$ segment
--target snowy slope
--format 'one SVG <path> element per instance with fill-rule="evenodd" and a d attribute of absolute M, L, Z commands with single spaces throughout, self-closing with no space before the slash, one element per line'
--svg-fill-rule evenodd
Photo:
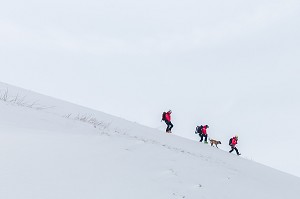
<path fill-rule="evenodd" d="M 86 199 L 107 198 L 111 199 L 126 198 L 161 199 L 179 198 L 240 199 L 251 199 L 256 198 L 267 199 L 297 198 L 299 194 L 300 179 L 273 169 L 203 144 L 165 133 L 96 111 L 41 95 L 1 83 L 0 87 L 2 99 L 5 92 L 9 96 L 0 102 L 0 198 L 14 199 Z M 86 115 L 90 120 L 86 122 L 85 117 Z"/>

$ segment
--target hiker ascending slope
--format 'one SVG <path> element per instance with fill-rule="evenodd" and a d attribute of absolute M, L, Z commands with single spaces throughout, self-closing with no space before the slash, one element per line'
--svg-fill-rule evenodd
<path fill-rule="evenodd" d="M 172 111 L 170 110 L 167 112 L 163 112 L 162 119 L 162 121 L 165 121 L 166 125 L 167 123 L 166 133 L 172 133 L 171 130 L 173 128 L 173 124 L 171 122 L 171 115 Z"/>
<path fill-rule="evenodd" d="M 210 127 L 208 125 L 204 125 L 202 128 L 202 132 L 201 130 L 202 134 L 201 135 L 199 134 L 201 139 L 200 140 L 201 143 L 203 140 L 203 138 L 205 138 L 204 141 L 205 144 L 209 143 L 207 141 L 207 135 L 208 137 L 207 133 L 207 129 Z"/>
<path fill-rule="evenodd" d="M 236 151 L 237 155 L 241 155 L 236 147 L 237 142 L 238 140 L 238 136 L 237 135 L 233 137 L 229 140 L 229 145 L 231 146 L 231 150 L 228 152 L 231 153 L 234 149 Z"/>

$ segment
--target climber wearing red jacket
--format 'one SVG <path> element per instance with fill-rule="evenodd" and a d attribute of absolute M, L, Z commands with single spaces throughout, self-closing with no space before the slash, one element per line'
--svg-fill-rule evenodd
<path fill-rule="evenodd" d="M 236 151 L 237 155 L 241 155 L 236 147 L 238 139 L 238 138 L 237 134 L 236 136 L 232 137 L 229 142 L 230 147 L 231 145 L 231 150 L 228 152 L 231 153 L 234 149 Z"/>
<path fill-rule="evenodd" d="M 203 138 L 205 138 L 204 143 L 207 144 L 208 143 L 207 140 L 207 135 L 208 137 L 207 132 L 207 128 L 209 128 L 209 126 L 208 125 L 204 125 L 202 128 L 202 134 L 200 135 L 201 139 L 200 142 L 204 141 L 203 140 Z"/>
<path fill-rule="evenodd" d="M 167 125 L 166 132 L 167 133 L 172 133 L 171 130 L 173 127 L 173 125 L 171 121 L 171 115 L 172 111 L 170 109 L 168 112 L 164 112 L 162 118 L 163 122 L 164 120 Z"/>

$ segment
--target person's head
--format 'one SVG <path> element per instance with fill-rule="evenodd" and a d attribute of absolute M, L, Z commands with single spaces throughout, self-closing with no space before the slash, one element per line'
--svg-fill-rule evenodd
<path fill-rule="evenodd" d="M 210 128 L 208 127 L 210 126 L 206 125 L 205 124 L 206 128 Z"/>
<path fill-rule="evenodd" d="M 172 113 L 171 109 L 170 111 L 169 109 L 168 113 Z"/>
<path fill-rule="evenodd" d="M 238 135 L 235 135 L 236 140 L 238 140 Z"/>

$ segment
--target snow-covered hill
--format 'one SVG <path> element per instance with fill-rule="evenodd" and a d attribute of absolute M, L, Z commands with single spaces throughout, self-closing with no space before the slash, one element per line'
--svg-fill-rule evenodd
<path fill-rule="evenodd" d="M 7 199 L 97 199 L 101 198 L 112 199 L 126 198 L 135 199 L 173 199 L 184 198 L 191 199 L 198 198 L 221 199 L 270 199 L 297 198 L 299 194 L 300 179 L 293 176 L 259 164 L 210 146 L 169 134 L 96 111 L 28 91 L 1 83 L 0 120 L 0 198 Z"/>

